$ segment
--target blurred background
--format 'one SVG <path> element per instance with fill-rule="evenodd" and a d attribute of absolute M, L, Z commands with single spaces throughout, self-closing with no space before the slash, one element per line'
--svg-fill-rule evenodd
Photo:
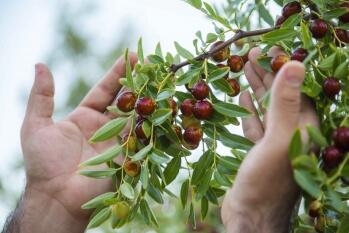
<path fill-rule="evenodd" d="M 106 0 L 102 1 L 84 0 L 69 1 L 65 0 L 48 1 L 40 0 L 0 0 L 0 105 L 2 109 L 0 117 L 0 149 L 1 153 L 0 172 L 0 227 L 2 228 L 7 216 L 15 206 L 24 188 L 25 180 L 21 151 L 19 134 L 22 120 L 25 112 L 26 103 L 34 77 L 34 66 L 38 61 L 48 64 L 54 75 L 56 87 L 55 104 L 55 120 L 61 119 L 76 106 L 87 91 L 105 72 L 127 47 L 135 51 L 139 37 L 143 37 L 143 46 L 146 54 L 154 51 L 157 42 L 161 42 L 162 49 L 166 51 L 175 52 L 173 41 L 177 41 L 185 47 L 191 48 L 195 32 L 201 30 L 204 34 L 213 30 L 212 23 L 198 11 L 181 0 Z M 162 228 L 156 232 L 190 232 L 187 228 L 179 207 L 171 207 L 173 211 L 169 211 L 167 205 L 165 214 L 159 213 Z M 146 232 L 146 227 L 137 223 L 116 232 Z M 220 5 L 223 0 L 210 1 Z M 205 229 L 199 232 L 211 232 L 210 228 Z M 96 232 L 110 232 L 106 229 Z M 220 225 L 217 221 L 214 225 Z"/>

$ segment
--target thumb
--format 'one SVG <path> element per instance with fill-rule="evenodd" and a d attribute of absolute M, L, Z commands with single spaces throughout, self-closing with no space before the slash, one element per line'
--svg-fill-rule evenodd
<path fill-rule="evenodd" d="M 300 89 L 305 76 L 305 69 L 303 64 L 295 61 L 291 61 L 284 65 L 277 75 L 273 84 L 272 88 L 271 99 L 271 103 L 267 121 L 268 123 L 266 135 L 269 132 L 280 132 L 282 136 L 288 135 L 292 135 L 293 132 L 298 125 L 301 106 L 301 93 Z"/>
<path fill-rule="evenodd" d="M 28 123 L 30 127 L 38 128 L 46 126 L 52 123 L 52 119 L 51 118 L 53 113 L 54 105 L 54 83 L 52 75 L 50 71 L 45 64 L 35 64 L 35 80 L 29 97 L 24 125 L 25 127 Z"/>

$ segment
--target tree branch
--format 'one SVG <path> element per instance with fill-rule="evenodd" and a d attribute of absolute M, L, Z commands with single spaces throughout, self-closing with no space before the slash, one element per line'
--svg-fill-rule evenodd
<path fill-rule="evenodd" d="M 214 54 L 224 48 L 231 45 L 234 42 L 240 39 L 253 36 L 261 35 L 275 30 L 279 28 L 280 27 L 271 27 L 273 28 L 269 28 L 251 31 L 246 32 L 246 31 L 241 30 L 237 31 L 235 35 L 234 36 L 218 46 L 208 52 L 203 53 L 192 59 L 192 60 L 199 61 L 209 58 Z M 170 72 L 175 73 L 180 69 L 185 66 L 191 64 L 190 59 L 185 61 L 178 64 L 173 64 L 170 68 Z"/>

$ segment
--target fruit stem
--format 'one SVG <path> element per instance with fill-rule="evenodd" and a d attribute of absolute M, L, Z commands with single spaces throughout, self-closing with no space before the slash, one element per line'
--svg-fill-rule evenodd
<path fill-rule="evenodd" d="M 234 42 L 240 39 L 253 36 L 262 35 L 275 30 L 279 28 L 279 26 L 274 27 L 270 28 L 256 30 L 252 31 L 248 31 L 238 30 L 235 35 L 226 41 L 208 52 L 203 53 L 192 59 L 193 60 L 197 61 L 201 61 L 209 58 L 214 54 L 224 48 L 229 46 Z M 191 64 L 191 60 L 187 60 L 178 64 L 173 64 L 170 68 L 170 72 L 175 73 L 180 69 L 185 66 Z"/>

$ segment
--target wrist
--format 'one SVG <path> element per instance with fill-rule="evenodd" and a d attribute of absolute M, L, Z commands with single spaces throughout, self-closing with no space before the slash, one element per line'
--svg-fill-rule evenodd
<path fill-rule="evenodd" d="M 19 219 L 20 223 L 20 232 L 33 232 L 42 233 L 46 232 L 67 233 L 77 233 L 84 232 L 88 222 L 88 220 L 84 218 L 83 219 L 79 219 L 75 217 L 57 200 L 44 193 L 39 191 L 32 187 L 27 187 L 20 203 L 15 217 Z"/>

